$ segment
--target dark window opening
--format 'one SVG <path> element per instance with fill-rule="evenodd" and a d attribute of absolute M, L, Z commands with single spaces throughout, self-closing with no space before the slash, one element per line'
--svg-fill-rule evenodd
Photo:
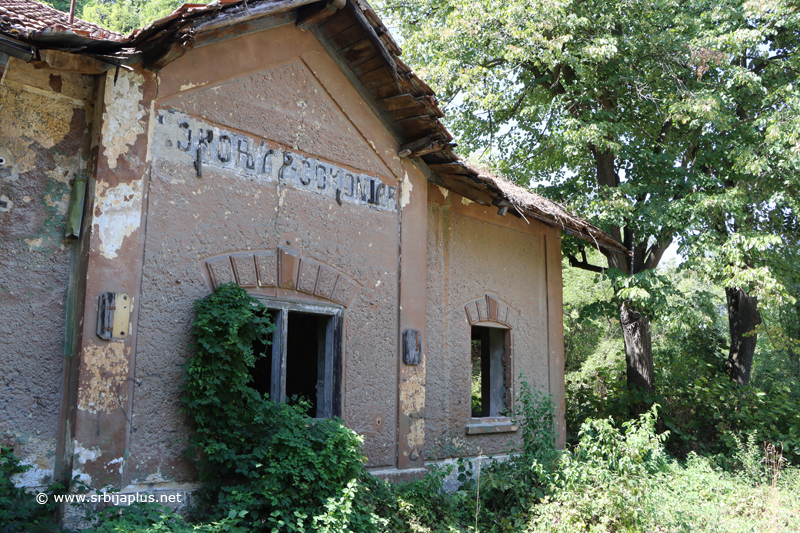
<path fill-rule="evenodd" d="M 323 399 L 325 366 L 325 332 L 327 324 L 331 318 L 327 316 L 296 312 L 289 312 L 288 321 L 287 350 L 286 397 L 291 400 L 295 396 L 305 400 L 312 405 L 307 414 L 311 416 L 318 416 L 318 408 Z"/>
<path fill-rule="evenodd" d="M 474 326 L 471 329 L 471 410 L 473 418 L 502 416 L 506 415 L 507 330 L 498 328 Z"/>
<path fill-rule="evenodd" d="M 342 340 L 343 314 L 340 307 L 265 299 L 269 315 L 276 327 L 267 342 L 257 341 L 252 345 L 255 352 L 264 355 L 257 358 L 254 367 L 251 371 L 253 388 L 277 402 L 301 399 L 309 404 L 308 417 L 327 418 L 340 415 L 341 392 Z"/>

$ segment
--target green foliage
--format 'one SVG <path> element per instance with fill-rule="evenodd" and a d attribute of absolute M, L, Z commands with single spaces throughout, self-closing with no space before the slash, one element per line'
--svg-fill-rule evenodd
<path fill-rule="evenodd" d="M 480 341 L 473 339 L 471 346 L 471 408 L 472 416 L 481 416 L 482 400 L 482 371 L 480 357 Z"/>
<path fill-rule="evenodd" d="M 353 506 L 363 469 L 362 438 L 336 420 L 314 419 L 306 417 L 307 405 L 276 404 L 253 388 L 250 371 L 262 354 L 254 353 L 253 344 L 269 345 L 268 335 L 275 330 L 264 305 L 233 283 L 216 288 L 216 293 L 195 302 L 196 319 L 192 322 L 196 354 L 186 363 L 182 397 L 184 413 L 193 421 L 190 451 L 198 455 L 201 479 L 205 482 L 202 502 L 210 507 L 214 517 L 247 510 L 246 520 L 252 531 L 305 531 L 311 529 L 362 532 L 378 521 L 367 506 Z"/>
<path fill-rule="evenodd" d="M 554 408 L 551 396 L 539 391 L 533 391 L 522 375 L 515 413 L 515 421 L 520 425 L 521 449 L 502 462 L 491 462 L 482 469 L 477 483 L 471 489 L 479 500 L 481 513 L 479 530 L 520 531 L 529 518 L 530 510 L 546 496 L 558 458 L 556 443 Z"/>
<path fill-rule="evenodd" d="M 656 406 L 636 420 L 627 421 L 619 429 L 611 419 L 586 420 L 579 433 L 580 441 L 573 453 L 563 456 L 563 466 L 555 475 L 551 490 L 552 502 L 537 508 L 534 522 L 536 530 L 576 531 L 580 530 L 601 531 L 646 531 L 647 518 L 643 508 L 656 477 L 666 466 L 666 457 L 661 443 L 667 435 L 655 435 Z"/>
<path fill-rule="evenodd" d="M 798 215 L 800 153 L 795 149 L 800 135 L 800 99 L 796 88 L 800 21 L 795 4 L 789 1 L 645 0 L 534 0 L 472 2 L 468 0 L 382 0 L 378 4 L 404 36 L 404 56 L 439 94 L 461 147 L 521 185 L 540 184 L 545 195 L 564 201 L 635 250 L 635 272 L 653 269 L 670 241 L 680 240 L 709 273 L 728 284 L 778 294 L 776 281 L 751 250 L 763 250 L 788 230 L 772 222 Z M 646 296 L 633 285 L 626 292 L 637 297 Z M 566 252 L 577 256 L 575 243 L 567 243 Z"/>
<path fill-rule="evenodd" d="M 622 379 L 605 376 L 606 387 L 602 396 L 588 386 L 573 389 L 570 401 L 570 419 L 573 425 L 578 418 L 612 417 L 618 421 L 628 420 L 631 405 L 639 403 L 659 403 L 665 407 L 661 413 L 661 423 L 672 431 L 667 446 L 676 454 L 683 455 L 690 451 L 709 453 L 733 454 L 737 449 L 736 435 L 752 432 L 760 439 L 784 446 L 787 458 L 795 462 L 800 461 L 800 402 L 788 388 L 775 387 L 769 394 L 752 387 L 737 386 L 710 364 L 673 369 L 669 375 L 661 378 L 663 394 L 649 395 L 642 391 L 629 389 Z"/>
<path fill-rule="evenodd" d="M 246 510 L 239 513 L 232 512 L 227 516 L 217 521 L 204 524 L 190 524 L 181 516 L 175 513 L 168 508 L 154 503 L 143 503 L 139 502 L 123 507 L 110 506 L 103 509 L 93 517 L 94 526 L 83 530 L 82 533 L 246 533 L 251 530 L 241 525 L 242 519 L 246 514 Z"/>
<path fill-rule="evenodd" d="M 424 478 L 394 485 L 388 482 L 373 479 L 369 481 L 370 490 L 367 494 L 368 502 L 385 521 L 381 529 L 375 531 L 389 531 L 393 533 L 415 533 L 419 532 L 442 533 L 457 531 L 466 531 L 474 515 L 475 501 L 471 494 L 464 490 L 451 493 L 444 490 L 443 483 L 446 475 L 450 473 L 450 468 L 431 470 Z"/>
<path fill-rule="evenodd" d="M 76 4 L 76 17 L 97 24 L 107 29 L 126 35 L 135 29 L 144 27 L 156 20 L 165 17 L 184 4 L 187 0 L 78 0 Z M 63 12 L 69 12 L 70 6 L 70 0 L 50 0 L 43 2 Z M 209 3 L 209 0 L 194 0 L 190 3 L 197 3 L 202 4 Z"/>
<path fill-rule="evenodd" d="M 53 502 L 52 493 L 63 491 L 64 487 L 60 484 L 51 485 L 43 492 L 49 496 L 47 505 L 39 505 L 34 498 L 34 494 L 16 486 L 12 478 L 18 474 L 22 474 L 32 467 L 26 465 L 22 465 L 10 446 L 0 445 L 0 533 L 12 533 L 32 531 L 58 531 L 54 521 L 57 505 Z"/>
<path fill-rule="evenodd" d="M 776 484 L 755 486 L 740 474 L 723 471 L 712 460 L 690 453 L 685 463 L 668 458 L 662 445 L 665 435 L 655 433 L 656 415 L 654 408 L 636 420 L 619 425 L 608 419 L 589 420 L 582 426 L 580 443 L 572 453 L 564 456 L 561 467 L 555 473 L 549 497 L 536 507 L 528 531 L 555 532 L 589 531 L 593 532 L 686 531 L 734 532 L 795 531 L 800 527 L 800 516 L 796 511 L 800 506 L 800 470 L 785 469 Z M 754 447 L 746 451 L 748 465 L 760 465 L 766 457 Z"/>
<path fill-rule="evenodd" d="M 555 457 L 555 448 L 556 438 L 555 429 L 554 408 L 551 396 L 539 391 L 533 391 L 527 381 L 523 381 L 524 376 L 520 375 L 520 388 L 517 400 L 518 404 L 518 412 L 523 416 L 517 416 L 517 421 L 520 425 L 522 441 L 522 450 L 521 455 L 526 461 L 547 463 L 548 468 Z"/>
<path fill-rule="evenodd" d="M 798 441 L 800 426 L 797 410 L 800 406 L 800 373 L 794 365 L 793 317 L 796 301 L 764 306 L 764 328 L 760 333 L 751 386 L 739 387 L 732 384 L 726 376 L 728 349 L 728 327 L 724 304 L 724 290 L 712 284 L 685 265 L 664 269 L 660 274 L 675 289 L 669 293 L 654 325 L 653 347 L 658 395 L 648 395 L 641 391 L 629 389 L 626 383 L 623 344 L 615 318 L 598 311 L 593 298 L 580 291 L 565 288 L 565 307 L 580 321 L 601 324 L 604 319 L 608 324 L 609 337 L 605 344 L 617 345 L 610 352 L 606 345 L 587 343 L 589 353 L 567 367 L 567 426 L 570 442 L 577 443 L 577 430 L 586 419 L 613 417 L 618 424 L 628 420 L 632 406 L 643 403 L 657 403 L 661 405 L 659 426 L 670 431 L 667 448 L 681 458 L 690 452 L 732 455 L 737 448 L 734 436 L 755 431 L 758 439 L 785 445 L 786 457 L 794 462 L 800 460 Z M 577 276 L 590 277 L 595 275 L 580 272 Z M 567 331 L 565 341 L 569 344 L 571 331 Z M 779 274 L 790 280 L 791 275 Z M 790 319 L 781 323 L 782 316 Z"/>

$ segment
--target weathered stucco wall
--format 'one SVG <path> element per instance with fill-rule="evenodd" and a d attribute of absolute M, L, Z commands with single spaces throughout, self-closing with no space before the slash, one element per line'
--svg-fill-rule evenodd
<path fill-rule="evenodd" d="M 561 327 L 559 231 L 537 223 L 504 216 L 430 184 L 412 161 L 399 159 L 397 141 L 316 38 L 290 24 L 195 48 L 154 75 L 141 67 L 93 76 L 56 72 L 0 57 L 0 332 L 0 433 L 32 469 L 22 481 L 31 487 L 48 482 L 62 450 L 65 464 L 86 483 L 118 486 L 193 481 L 197 474 L 184 454 L 189 428 L 180 411 L 181 365 L 188 359 L 193 301 L 210 293 L 214 284 L 234 278 L 256 295 L 344 305 L 342 419 L 364 437 L 369 467 L 420 468 L 426 458 L 503 452 L 512 434 L 464 436 L 470 417 L 470 332 L 464 305 L 491 292 L 521 312 L 513 330 L 513 376 L 523 373 L 534 388 L 554 394 L 563 423 L 563 346 L 559 347 Z M 129 330 L 104 341 L 97 334 L 98 298 L 109 291 L 130 298 Z M 80 243 L 63 239 L 72 176 L 90 173 L 85 237 Z M 399 333 L 403 330 L 417 331 L 421 352 L 419 365 L 404 365 Z M 291 288 L 282 287 L 274 257 L 283 250 L 299 256 Z M 64 356 L 73 337 L 77 358 L 65 368 Z M 76 327 L 71 330 L 67 299 L 74 310 Z"/>
<path fill-rule="evenodd" d="M 191 463 L 183 457 L 189 427 L 179 412 L 180 365 L 191 355 L 188 346 L 193 301 L 210 293 L 209 276 L 205 261 L 222 254 L 276 251 L 277 247 L 289 248 L 356 281 L 356 294 L 346 309 L 342 415 L 345 423 L 363 436 L 370 467 L 396 464 L 397 399 L 399 182 L 414 168 L 396 158 L 397 144 L 311 34 L 286 26 L 193 50 L 160 72 L 156 113 L 163 117 L 152 125 L 150 153 L 151 170 L 139 321 L 128 482 L 135 484 L 184 481 L 194 479 Z M 338 200 L 330 181 L 334 172 L 374 180 L 374 187 L 383 186 L 377 205 L 355 199 L 345 191 Z M 329 171 L 325 176 L 314 174 L 307 186 L 283 167 L 285 153 L 315 166 L 319 162 Z M 330 301 L 301 291 L 250 287 L 252 293 L 309 301 Z M 198 149 L 202 163 L 200 178 L 196 166 Z"/>
<path fill-rule="evenodd" d="M 12 445 L 23 463 L 33 466 L 18 482 L 27 486 L 40 486 L 52 480 L 56 457 L 65 355 L 67 293 L 76 260 L 78 242 L 65 239 L 65 225 L 73 178 L 78 174 L 85 175 L 87 162 L 88 122 L 91 116 L 95 85 L 93 77 L 47 69 L 36 69 L 30 64 L 0 54 L 0 188 L 0 383 L 0 442 Z"/>
<path fill-rule="evenodd" d="M 517 377 L 522 374 L 534 390 L 550 393 L 548 290 L 546 255 L 546 238 L 559 240 L 558 232 L 533 220 L 526 222 L 510 215 L 498 216 L 496 207 L 484 207 L 445 189 L 430 184 L 428 219 L 428 319 L 426 451 L 428 458 L 497 454 L 507 450 L 510 438 L 517 438 L 513 432 L 488 435 L 465 435 L 465 427 L 471 420 L 471 392 L 470 327 L 464 305 L 489 293 L 497 296 L 520 312 L 512 333 L 512 375 L 515 381 L 514 396 L 519 392 Z"/>

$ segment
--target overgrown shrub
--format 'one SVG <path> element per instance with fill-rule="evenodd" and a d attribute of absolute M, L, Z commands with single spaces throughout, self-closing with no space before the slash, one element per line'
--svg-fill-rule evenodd
<path fill-rule="evenodd" d="M 48 496 L 48 503 L 44 505 L 36 504 L 35 495 L 22 488 L 16 487 L 12 478 L 29 470 L 30 466 L 21 464 L 10 446 L 0 446 L 0 533 L 12 533 L 32 531 L 56 531 L 60 530 L 54 522 L 56 507 L 51 494 L 63 490 L 62 484 L 54 484 L 44 491 Z"/>
<path fill-rule="evenodd" d="M 211 510 L 210 516 L 225 516 L 247 510 L 245 518 L 253 530 L 304 531 L 308 530 L 365 531 L 379 522 L 367 506 L 352 506 L 361 485 L 359 481 L 363 471 L 362 439 L 338 420 L 313 419 L 306 416 L 307 405 L 277 404 L 253 387 L 251 371 L 261 353 L 254 353 L 253 344 L 269 345 L 268 335 L 274 330 L 264 305 L 235 284 L 219 286 L 216 293 L 195 302 L 196 319 L 192 322 L 196 353 L 184 367 L 186 372 L 182 388 L 183 411 L 193 423 L 189 452 L 196 454 L 204 487 L 200 495 L 201 503 Z"/>
<path fill-rule="evenodd" d="M 644 531 L 647 523 L 647 499 L 656 476 L 666 468 L 666 458 L 662 445 L 665 435 L 655 434 L 656 411 L 655 406 L 638 419 L 625 422 L 619 427 L 610 419 L 587 420 L 581 427 L 579 444 L 572 453 L 564 455 L 561 466 L 554 475 L 550 491 L 551 501 L 536 509 L 533 523 L 535 531 Z"/>
<path fill-rule="evenodd" d="M 689 452 L 732 455 L 737 448 L 735 436 L 755 432 L 757 439 L 783 445 L 787 458 L 794 463 L 800 462 L 800 401 L 787 386 L 776 386 L 768 393 L 752 387 L 736 385 L 724 375 L 707 366 L 673 368 L 659 383 L 657 394 L 648 394 L 643 391 L 629 388 L 621 376 L 603 373 L 599 377 L 603 382 L 603 389 L 600 393 L 596 387 L 585 385 L 571 388 L 569 402 L 568 423 L 573 425 L 587 419 L 612 417 L 618 424 L 629 419 L 632 404 L 663 404 L 660 423 L 671 432 L 667 448 L 679 457 L 683 457 Z"/>
<path fill-rule="evenodd" d="M 232 511 L 224 518 L 209 523 L 197 524 L 189 524 L 181 515 L 177 514 L 166 507 L 155 503 L 143 503 L 139 502 L 123 507 L 110 506 L 103 509 L 93 517 L 93 526 L 84 530 L 80 533 L 247 533 L 250 529 L 241 525 L 242 519 L 245 515 L 245 511 L 237 513 Z"/>

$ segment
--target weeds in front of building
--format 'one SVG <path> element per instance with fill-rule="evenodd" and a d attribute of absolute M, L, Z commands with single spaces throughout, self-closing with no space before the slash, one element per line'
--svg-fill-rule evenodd
<path fill-rule="evenodd" d="M 183 389 L 184 411 L 194 425 L 189 452 L 197 461 L 204 485 L 189 516 L 181 516 L 157 504 L 139 503 L 124 507 L 109 506 L 90 517 L 92 525 L 85 533 L 305 531 L 338 532 L 425 532 L 580 531 L 603 532 L 640 531 L 800 531 L 800 470 L 789 465 L 781 444 L 764 443 L 756 430 L 726 433 L 714 454 L 698 455 L 690 450 L 678 461 L 664 441 L 699 425 L 697 420 L 659 432 L 675 406 L 661 412 L 656 404 L 637 417 L 608 416 L 611 409 L 618 415 L 643 402 L 641 396 L 621 394 L 607 398 L 605 416 L 584 419 L 574 437 L 574 445 L 564 452 L 556 451 L 551 399 L 522 383 L 516 407 L 522 446 L 504 462 L 489 462 L 477 467 L 465 458 L 450 466 L 432 469 L 424 479 L 395 485 L 375 479 L 365 470 L 360 437 L 335 419 L 309 419 L 307 404 L 276 404 L 254 388 L 252 370 L 260 355 L 253 346 L 266 346 L 273 326 L 261 303 L 232 284 L 197 302 L 194 329 L 196 355 L 187 363 Z M 26 470 L 6 446 L 0 457 L 0 532 L 58 531 L 54 505 L 36 505 L 32 494 L 13 486 L 12 477 Z M 713 419 L 731 409 L 723 394 L 718 402 L 706 404 L 707 413 L 695 411 L 695 417 Z M 443 489 L 446 476 L 456 475 L 461 486 L 451 493 Z M 65 487 L 52 486 L 50 492 L 64 491 Z"/>

